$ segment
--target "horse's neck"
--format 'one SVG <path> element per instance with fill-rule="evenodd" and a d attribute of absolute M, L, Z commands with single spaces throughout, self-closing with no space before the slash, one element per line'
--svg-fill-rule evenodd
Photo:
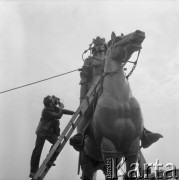
<path fill-rule="evenodd" d="M 129 99 L 132 96 L 130 87 L 128 81 L 125 76 L 124 71 L 122 67 L 122 64 L 116 61 L 111 60 L 109 59 L 105 59 L 105 66 L 104 71 L 106 74 L 103 83 L 103 91 L 106 96 L 109 96 L 119 100 L 123 100 L 125 101 Z"/>

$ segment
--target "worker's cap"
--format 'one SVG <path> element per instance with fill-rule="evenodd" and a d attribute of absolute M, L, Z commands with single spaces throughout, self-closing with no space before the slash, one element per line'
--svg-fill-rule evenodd
<path fill-rule="evenodd" d="M 54 99 L 53 101 L 53 98 L 49 95 L 45 97 L 43 101 L 44 104 L 47 108 L 52 102 L 53 104 Z"/>

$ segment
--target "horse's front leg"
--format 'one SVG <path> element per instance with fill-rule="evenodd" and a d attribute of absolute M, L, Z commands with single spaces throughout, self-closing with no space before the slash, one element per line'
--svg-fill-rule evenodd
<path fill-rule="evenodd" d="M 82 174 L 81 179 L 84 180 L 96 180 L 97 172 L 97 170 L 102 170 L 104 172 L 105 167 L 103 162 L 99 161 L 95 159 L 94 159 L 88 155 L 83 151 L 82 153 L 81 151 L 80 163 L 82 171 Z"/>
<path fill-rule="evenodd" d="M 138 155 L 136 154 L 132 154 L 134 155 L 127 155 L 125 156 L 126 160 L 126 172 L 123 178 L 125 180 L 130 180 L 130 179 L 132 180 L 137 179 L 137 175 L 138 177 L 136 166 L 137 168 L 137 159 Z"/>
<path fill-rule="evenodd" d="M 128 151 L 124 154 L 126 165 L 126 174 L 124 175 L 124 179 L 137 179 L 139 174 L 137 173 L 138 171 L 139 166 L 138 161 L 139 144 L 139 138 L 136 139 L 132 142 L 130 147 Z"/>
<path fill-rule="evenodd" d="M 111 141 L 108 139 L 104 137 L 103 136 L 101 143 L 101 150 L 104 162 L 105 162 L 105 170 L 104 175 L 105 173 L 105 179 L 107 180 L 111 179 L 116 180 L 118 180 L 118 165 L 120 162 L 122 158 L 122 155 L 117 152 L 115 146 L 112 141 Z"/>

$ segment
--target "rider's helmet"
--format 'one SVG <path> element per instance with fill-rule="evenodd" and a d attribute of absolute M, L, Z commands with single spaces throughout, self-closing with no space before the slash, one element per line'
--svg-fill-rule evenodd
<path fill-rule="evenodd" d="M 49 96 L 47 96 L 43 99 L 43 103 L 45 107 L 50 107 L 51 105 L 51 103 L 52 105 L 54 101 L 52 97 L 48 95 Z"/>
<path fill-rule="evenodd" d="M 94 45 L 92 49 L 92 53 L 93 55 L 98 52 L 101 51 L 105 51 L 106 53 L 107 48 L 106 41 L 105 43 L 105 38 L 102 38 L 100 37 L 98 35 L 96 39 L 93 39 L 93 43 Z"/>

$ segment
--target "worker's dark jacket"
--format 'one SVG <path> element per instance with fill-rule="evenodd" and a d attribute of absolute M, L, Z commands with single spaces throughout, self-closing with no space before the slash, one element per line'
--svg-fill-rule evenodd
<path fill-rule="evenodd" d="M 53 133 L 57 135 L 58 137 L 60 134 L 60 130 L 59 126 L 60 124 L 59 120 L 62 116 L 64 114 L 69 115 L 73 115 L 74 113 L 73 111 L 65 109 L 62 109 L 57 107 L 53 108 L 49 108 L 45 107 L 42 112 L 40 121 L 38 126 L 36 130 L 36 134 L 39 135 L 46 135 L 50 133 Z"/>
<path fill-rule="evenodd" d="M 52 131 L 54 124 L 58 124 L 59 119 L 61 118 L 63 114 L 62 110 L 61 109 L 58 113 L 52 108 L 47 108 L 45 107 L 42 112 L 40 121 L 38 126 L 36 130 L 36 134 L 41 135 L 46 135 Z"/>

